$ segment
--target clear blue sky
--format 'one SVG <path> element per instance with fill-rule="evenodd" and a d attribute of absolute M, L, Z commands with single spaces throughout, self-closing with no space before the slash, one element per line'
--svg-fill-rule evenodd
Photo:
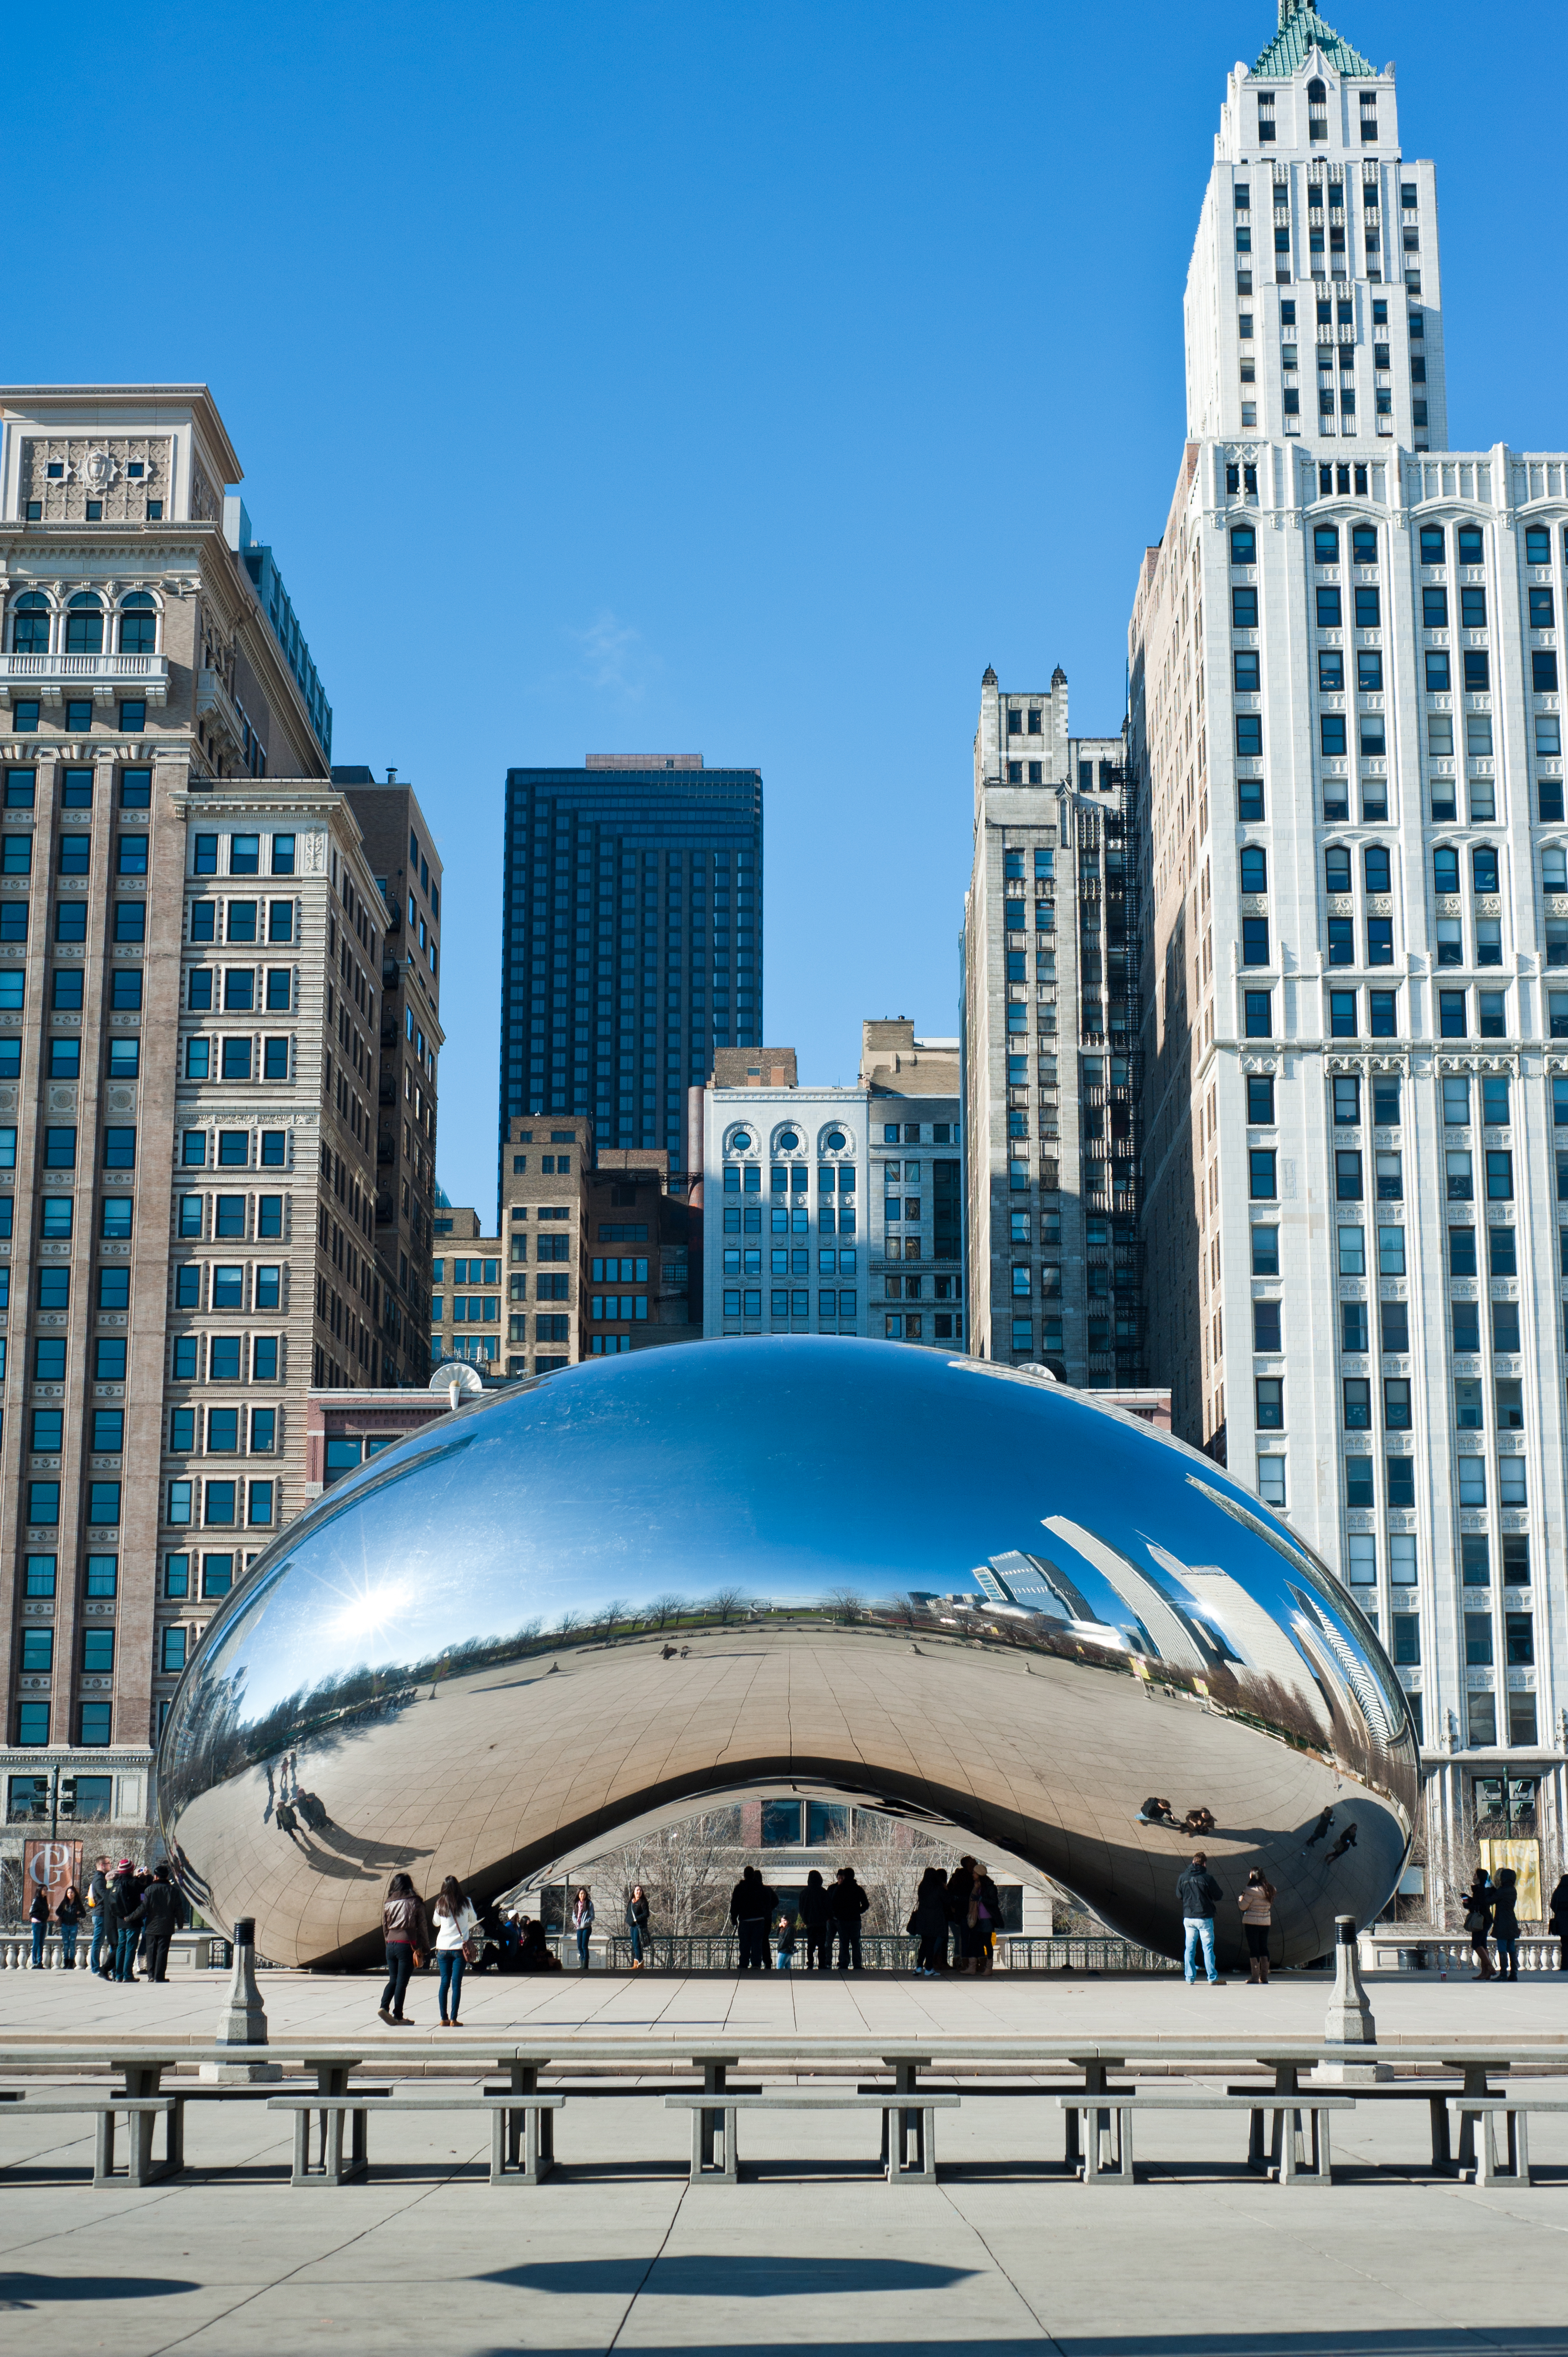
<path fill-rule="evenodd" d="M 1025 687 L 1066 668 L 1076 729 L 1120 725 L 1127 612 L 1142 546 L 1163 528 L 1183 435 L 1180 296 L 1227 69 L 1273 33 L 1273 0 L 1163 8 L 683 0 L 681 5 L 344 5 L 340 0 L 136 13 L 88 4 L 8 14 L 11 285 L 4 371 L 12 380 L 207 380 L 242 456 L 253 525 L 274 547 L 335 708 L 335 759 L 397 768 L 419 788 L 447 863 L 440 1173 L 454 1199 L 494 1206 L 501 787 L 508 764 L 578 762 L 588 750 L 690 751 L 764 770 L 767 799 L 767 1037 L 800 1049 L 803 1079 L 852 1080 L 862 1016 L 901 1013 L 938 1034 L 956 1030 L 956 935 L 970 855 L 971 744 L 983 666 Z M 1405 150 L 1438 160 L 1454 443 L 1568 444 L 1552 97 L 1565 66 L 1562 10 L 1429 0 L 1332 0 L 1325 13 L 1378 64 L 1396 58 Z"/>

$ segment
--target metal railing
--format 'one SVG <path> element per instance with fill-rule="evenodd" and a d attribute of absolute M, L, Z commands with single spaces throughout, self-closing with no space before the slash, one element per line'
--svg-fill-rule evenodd
<path fill-rule="evenodd" d="M 1178 1962 L 1113 1936 L 1030 1936 L 1004 1934 L 995 1943 L 993 1966 L 997 1971 L 1175 1974 L 1182 1969 Z M 644 1961 L 648 1970 L 682 1973 L 734 1972 L 738 1968 L 738 1943 L 733 1932 L 687 1935 L 653 1932 L 643 1939 Z M 863 1968 L 884 1972 L 912 1971 L 920 1944 L 915 1936 L 886 1933 L 862 1934 L 861 1947 Z M 632 1960 L 629 1938 L 613 1934 L 593 1959 L 596 1967 L 629 1972 Z M 552 1934 L 551 1943 L 569 1968 L 575 1963 L 575 1943 Z M 798 1932 L 795 1970 L 805 1966 L 804 1932 Z M 768 1949 L 770 1968 L 775 1951 L 771 1933 Z"/>

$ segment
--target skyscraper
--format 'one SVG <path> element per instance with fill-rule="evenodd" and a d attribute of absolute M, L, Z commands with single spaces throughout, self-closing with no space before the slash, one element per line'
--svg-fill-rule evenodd
<path fill-rule="evenodd" d="M 439 1017 L 443 868 L 432 829 L 413 789 L 391 771 L 382 783 L 365 767 L 341 767 L 331 771 L 355 816 L 385 906 L 381 950 L 375 1209 L 382 1385 L 424 1383 L 440 1351 L 430 1317 L 439 1054 L 445 1039 Z"/>
<path fill-rule="evenodd" d="M 1047 690 L 1004 690 L 987 669 L 974 744 L 974 852 L 964 919 L 961 1063 L 968 1190 L 969 1348 L 1008 1363 L 1044 1363 L 1074 1383 L 1144 1383 L 1142 1251 L 1137 1230 L 1140 1092 L 1136 873 L 1130 847 L 1122 739 L 1069 737 L 1067 674 L 1058 666 Z"/>
<path fill-rule="evenodd" d="M 1145 1179 L 1154 1364 L 1172 1379 L 1174 1424 L 1289 1516 L 1366 1608 L 1402 1673 L 1428 1767 L 1431 1896 L 1439 1907 L 1477 1835 L 1562 1833 L 1565 1582 L 1559 1547 L 1564 1500 L 1563 1276 L 1568 1264 L 1568 986 L 1567 834 L 1564 828 L 1556 607 L 1568 579 L 1568 456 L 1447 449 L 1434 169 L 1402 147 L 1394 84 L 1298 0 L 1282 0 L 1276 38 L 1229 81 L 1187 290 L 1188 433 L 1164 539 L 1144 556 L 1130 627 L 1130 749 L 1149 924 L 1144 971 Z"/>
<path fill-rule="evenodd" d="M 705 1082 L 716 1049 L 762 1039 L 762 780 L 757 770 L 705 770 L 701 757 L 589 757 L 585 769 L 514 769 L 508 773 L 499 1136 L 519 1114 L 579 1114 L 592 1116 L 600 1145 L 660 1146 L 676 1173 L 683 1158 L 687 1086 Z"/>
<path fill-rule="evenodd" d="M 10 1324 L 0 1475 L 0 1652 L 6 1690 L 5 1848 L 14 1857 L 58 1767 L 76 1779 L 77 1816 L 145 1836 L 151 1751 L 163 1711 L 215 1605 L 306 1501 L 305 1397 L 313 1385 L 377 1384 L 384 1373 L 375 1240 L 377 1054 L 388 915 L 356 813 L 330 782 L 316 720 L 328 712 L 304 647 L 286 647 L 223 520 L 223 487 L 240 467 L 203 387 L 93 387 L 1 395 L 0 544 L 5 569 L 0 671 L 0 1263 Z"/>

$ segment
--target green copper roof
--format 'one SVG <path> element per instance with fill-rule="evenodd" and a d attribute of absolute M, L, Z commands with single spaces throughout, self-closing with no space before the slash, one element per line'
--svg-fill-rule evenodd
<path fill-rule="evenodd" d="M 1342 76 L 1352 78 L 1375 78 L 1375 67 L 1319 16 L 1308 0 L 1279 0 L 1279 27 L 1275 38 L 1259 56 L 1252 70 L 1254 78 L 1282 80 L 1289 78 L 1304 67 L 1314 46 Z"/>

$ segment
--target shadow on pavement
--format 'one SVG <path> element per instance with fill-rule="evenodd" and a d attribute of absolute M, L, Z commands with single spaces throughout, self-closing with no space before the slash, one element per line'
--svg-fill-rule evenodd
<path fill-rule="evenodd" d="M 572 2297 L 641 2294 L 660 2298 L 768 2298 L 939 2290 L 971 2278 L 974 2270 L 898 2259 L 691 2254 L 650 2261 L 644 2258 L 529 2262 L 481 2276 L 478 2280 Z"/>
<path fill-rule="evenodd" d="M 0 2273 L 0 2313 L 57 2306 L 62 2303 L 169 2296 L 199 2290 L 198 2283 L 179 2279 L 139 2278 L 118 2276 L 85 2276 Z"/>

